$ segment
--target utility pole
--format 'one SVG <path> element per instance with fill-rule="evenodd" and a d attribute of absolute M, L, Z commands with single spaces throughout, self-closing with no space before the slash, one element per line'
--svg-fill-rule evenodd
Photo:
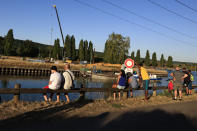
<path fill-rule="evenodd" d="M 60 30 L 61 35 L 62 37 L 63 45 L 63 49 L 64 51 L 64 37 L 62 31 L 61 24 L 59 18 L 58 12 L 56 6 L 57 5 L 53 5 L 54 8 L 56 12 L 57 17 Z M 62 59 L 64 56 L 64 52 L 63 50 L 62 53 Z"/>

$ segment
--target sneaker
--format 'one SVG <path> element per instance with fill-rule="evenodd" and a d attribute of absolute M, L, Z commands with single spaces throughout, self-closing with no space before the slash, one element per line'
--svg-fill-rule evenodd
<path fill-rule="evenodd" d="M 179 98 L 180 102 L 182 99 L 183 98 Z"/>
<path fill-rule="evenodd" d="M 177 98 L 173 98 L 173 100 L 177 100 Z"/>

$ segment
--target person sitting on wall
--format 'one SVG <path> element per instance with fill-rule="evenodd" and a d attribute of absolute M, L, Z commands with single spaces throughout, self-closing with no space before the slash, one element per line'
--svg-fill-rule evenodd
<path fill-rule="evenodd" d="M 44 87 L 44 89 L 48 89 L 57 90 L 60 88 L 61 84 L 61 77 L 60 73 L 57 72 L 57 67 L 56 66 L 52 66 L 51 69 L 51 73 L 49 83 L 48 85 Z M 49 99 L 47 98 L 47 94 L 44 94 L 44 100 L 47 101 L 45 102 L 52 101 L 52 98 L 54 93 L 51 93 Z M 60 95 L 57 94 L 57 101 L 55 102 L 60 102 Z"/>

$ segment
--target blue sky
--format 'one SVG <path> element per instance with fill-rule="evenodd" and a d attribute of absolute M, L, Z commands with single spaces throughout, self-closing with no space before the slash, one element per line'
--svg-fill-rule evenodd
<path fill-rule="evenodd" d="M 158 23 L 174 29 L 182 33 L 187 34 L 187 36 L 167 29 L 147 21 L 120 9 L 106 3 L 101 0 L 79 0 L 102 10 L 108 12 L 124 19 L 123 21 L 117 18 L 88 7 L 79 3 L 74 0 L 1 0 L 0 11 L 1 20 L 0 21 L 0 36 L 5 36 L 10 28 L 14 29 L 14 38 L 24 40 L 28 39 L 33 41 L 51 45 L 56 38 L 61 38 L 61 37 L 55 11 L 52 5 L 56 3 L 65 38 L 66 34 L 74 35 L 76 39 L 76 46 L 78 49 L 78 44 L 81 38 L 90 41 L 92 41 L 97 51 L 103 51 L 105 43 L 109 35 L 113 32 L 122 34 L 124 36 L 129 36 L 131 40 L 130 45 L 130 52 L 139 49 L 141 50 L 141 56 L 144 57 L 147 49 L 151 53 L 156 52 L 159 60 L 162 52 L 166 58 L 171 55 L 174 60 L 190 62 L 197 62 L 196 52 L 197 48 L 197 24 L 181 18 L 164 10 L 145 0 L 106 0 L 113 3 L 154 21 Z M 181 5 L 174 0 L 151 0 L 169 9 L 195 21 L 197 21 L 197 12 L 191 10 Z M 197 0 L 178 0 L 184 3 L 197 10 Z M 142 28 L 141 27 L 130 23 L 132 22 L 141 25 L 157 32 L 155 32 Z M 130 21 L 128 23 L 124 20 Z"/>

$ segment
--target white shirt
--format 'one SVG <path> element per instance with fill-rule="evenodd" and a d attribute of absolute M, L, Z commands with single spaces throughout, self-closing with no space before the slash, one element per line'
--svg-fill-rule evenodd
<path fill-rule="evenodd" d="M 61 77 L 60 73 L 56 72 L 52 74 L 51 73 L 50 80 L 52 82 L 49 86 L 49 89 L 51 89 L 55 90 L 60 88 L 61 84 Z"/>
<path fill-rule="evenodd" d="M 70 70 L 67 70 L 63 73 L 63 75 L 65 79 L 65 83 L 64 83 L 64 89 L 71 89 L 72 86 L 72 79 L 73 79 L 74 82 L 75 77 L 74 74 Z M 68 72 L 70 72 L 68 73 Z M 70 73 L 70 74 L 69 73 Z M 70 76 L 71 75 L 71 76 Z M 72 77 L 72 78 L 71 77 Z"/>

